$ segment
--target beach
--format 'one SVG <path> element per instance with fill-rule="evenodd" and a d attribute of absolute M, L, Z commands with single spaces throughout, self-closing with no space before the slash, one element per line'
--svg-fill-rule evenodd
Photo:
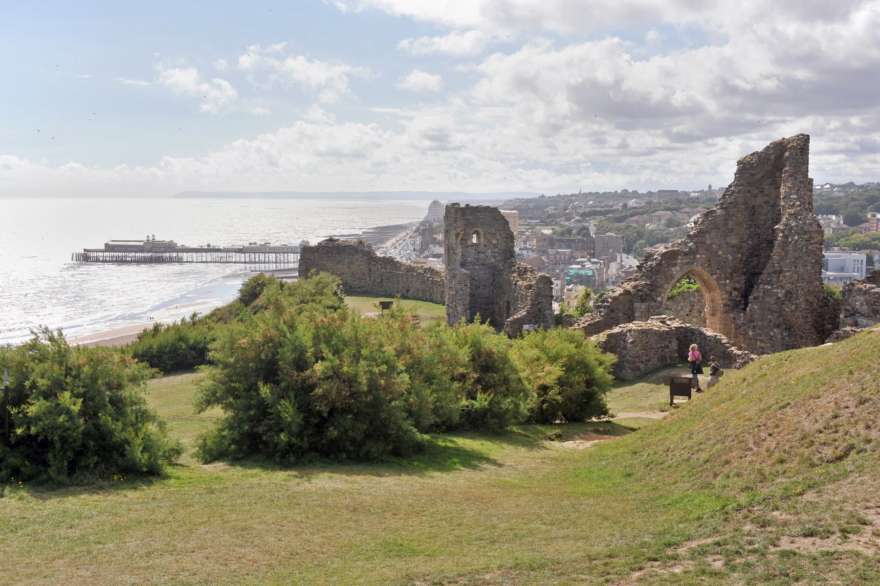
<path fill-rule="evenodd" d="M 118 347 L 123 346 L 135 341 L 140 333 L 145 330 L 154 326 L 152 322 L 122 327 L 78 337 L 70 340 L 71 345 L 90 347 Z"/>

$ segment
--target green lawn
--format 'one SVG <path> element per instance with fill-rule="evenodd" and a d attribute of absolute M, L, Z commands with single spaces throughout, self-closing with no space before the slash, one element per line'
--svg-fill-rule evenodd
<path fill-rule="evenodd" d="M 393 301 L 400 304 L 403 310 L 418 317 L 421 324 L 425 325 L 437 322 L 445 321 L 445 306 L 428 302 L 405 299 L 396 300 L 390 297 L 381 297 L 347 296 L 345 300 L 348 306 L 364 315 L 378 314 L 380 310 L 378 304 L 379 300 Z"/>
<path fill-rule="evenodd" d="M 0 502 L 0 571 L 5 583 L 318 584 L 777 583 L 877 583 L 880 579 L 880 504 L 877 500 L 880 397 L 880 334 L 867 334 L 833 346 L 773 355 L 725 377 L 718 387 L 639 429 L 624 419 L 569 426 L 527 426 L 503 435 L 458 434 L 436 437 L 427 452 L 413 459 L 373 464 L 320 464 L 285 469 L 256 463 L 199 465 L 189 453 L 165 478 L 50 491 L 24 487 L 9 488 Z M 191 449 L 193 437 L 209 426 L 216 413 L 194 415 L 190 407 L 198 374 L 154 380 L 148 390 L 150 403 L 170 421 L 171 431 Z M 617 387 L 609 398 L 614 411 L 644 413 L 660 403 L 657 381 Z"/>

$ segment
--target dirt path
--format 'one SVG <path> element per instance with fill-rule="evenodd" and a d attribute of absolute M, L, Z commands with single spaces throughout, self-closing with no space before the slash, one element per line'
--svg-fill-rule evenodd
<path fill-rule="evenodd" d="M 669 415 L 669 412 L 657 411 L 640 411 L 638 412 L 623 412 L 615 414 L 614 419 L 628 419 L 637 418 L 658 419 L 662 419 Z"/>

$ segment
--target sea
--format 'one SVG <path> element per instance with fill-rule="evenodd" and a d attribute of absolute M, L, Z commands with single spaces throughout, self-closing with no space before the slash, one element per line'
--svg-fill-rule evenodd
<path fill-rule="evenodd" d="M 157 321 L 168 322 L 196 313 L 203 314 L 234 299 L 242 282 L 253 274 L 246 266 L 201 264 L 124 265 L 72 263 L 71 254 L 86 248 L 101 248 L 110 239 L 142 239 L 149 235 L 187 245 L 240 245 L 249 243 L 298 244 L 305 239 L 313 243 L 328 236 L 360 234 L 373 227 L 403 224 L 423 219 L 431 199 L 378 198 L 369 193 L 345 197 L 245 198 L 155 198 L 119 199 L 60 198 L 0 199 L 0 344 L 14 344 L 29 338 L 32 330 L 43 326 L 62 331 L 70 339 Z"/>

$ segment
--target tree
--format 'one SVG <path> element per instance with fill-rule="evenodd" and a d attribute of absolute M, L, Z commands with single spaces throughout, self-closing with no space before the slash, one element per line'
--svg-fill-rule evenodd
<path fill-rule="evenodd" d="M 847 226 L 854 227 L 858 226 L 866 222 L 866 217 L 864 213 L 860 211 L 856 210 L 847 210 L 843 216 L 843 221 Z"/>
<path fill-rule="evenodd" d="M 575 315 L 578 317 L 582 317 L 587 314 L 592 312 L 592 307 L 591 302 L 593 294 L 592 289 L 585 287 L 578 298 L 574 310 Z"/>

